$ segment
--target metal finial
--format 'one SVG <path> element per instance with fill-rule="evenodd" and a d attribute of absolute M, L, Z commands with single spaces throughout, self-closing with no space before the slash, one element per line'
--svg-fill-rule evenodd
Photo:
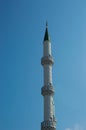
<path fill-rule="evenodd" d="M 48 27 L 48 22 L 46 20 L 46 27 Z"/>

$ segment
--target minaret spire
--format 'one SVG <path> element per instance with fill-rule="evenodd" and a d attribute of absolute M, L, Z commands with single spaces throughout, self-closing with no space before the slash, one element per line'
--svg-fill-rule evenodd
<path fill-rule="evenodd" d="M 48 22 L 46 20 L 46 28 L 45 32 L 44 41 L 47 41 L 45 40 L 50 41 L 50 38 L 48 32 Z"/>
<path fill-rule="evenodd" d="M 54 103 L 53 97 L 54 95 L 54 88 L 52 80 L 52 67 L 54 63 L 54 62 L 51 51 L 51 45 L 49 36 L 48 31 L 48 25 L 46 21 L 46 28 L 44 37 L 43 46 L 43 56 L 41 60 L 41 63 L 43 67 L 44 73 L 44 83 L 42 88 L 41 89 L 41 94 L 43 95 L 44 99 L 44 120 L 41 124 L 41 130 L 56 130 L 56 122 L 55 115 L 54 106 L 55 108 Z"/>

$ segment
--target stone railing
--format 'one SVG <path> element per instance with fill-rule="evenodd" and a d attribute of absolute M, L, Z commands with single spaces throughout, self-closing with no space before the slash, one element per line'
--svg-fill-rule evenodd
<path fill-rule="evenodd" d="M 45 56 L 41 58 L 41 64 L 43 65 L 48 64 L 53 65 L 54 63 L 53 57 L 49 55 L 50 56 Z"/>
<path fill-rule="evenodd" d="M 45 86 L 44 85 L 41 89 L 41 93 L 43 96 L 46 95 L 53 95 L 54 93 L 54 89 L 53 85 L 49 84 L 51 85 Z"/>
<path fill-rule="evenodd" d="M 56 128 L 56 121 L 52 121 L 46 120 L 48 121 L 43 121 L 41 124 L 41 128 Z"/>

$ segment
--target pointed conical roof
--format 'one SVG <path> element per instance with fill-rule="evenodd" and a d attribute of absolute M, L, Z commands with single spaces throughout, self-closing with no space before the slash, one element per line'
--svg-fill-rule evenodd
<path fill-rule="evenodd" d="M 46 21 L 46 28 L 45 32 L 44 41 L 48 40 L 49 42 L 50 40 L 50 38 L 48 32 L 48 23 Z"/>

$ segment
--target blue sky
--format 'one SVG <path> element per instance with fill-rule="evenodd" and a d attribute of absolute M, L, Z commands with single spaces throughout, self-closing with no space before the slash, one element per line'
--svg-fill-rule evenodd
<path fill-rule="evenodd" d="M 43 120 L 43 99 L 41 95 L 41 88 L 43 84 L 43 69 L 40 63 L 40 60 L 42 56 L 43 46 L 43 40 L 45 29 L 45 24 L 48 20 L 49 32 L 51 39 L 52 47 L 52 51 L 55 62 L 53 69 L 53 83 L 55 87 L 55 95 L 54 100 L 55 98 L 56 114 L 56 118 L 58 119 L 57 128 L 59 130 L 86 130 L 86 0 L 35 0 L 37 1 L 31 0 L 0 0 L 0 130 L 40 130 L 40 124 Z"/>

